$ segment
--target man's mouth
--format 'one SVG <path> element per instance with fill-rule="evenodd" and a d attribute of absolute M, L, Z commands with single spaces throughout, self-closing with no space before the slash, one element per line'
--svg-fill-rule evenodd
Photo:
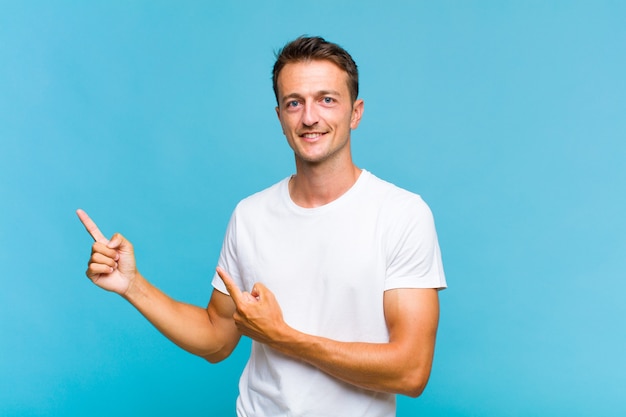
<path fill-rule="evenodd" d="M 304 133 L 299 136 L 303 138 L 306 139 L 315 139 L 325 134 L 324 132 L 310 132 L 308 133 Z"/>

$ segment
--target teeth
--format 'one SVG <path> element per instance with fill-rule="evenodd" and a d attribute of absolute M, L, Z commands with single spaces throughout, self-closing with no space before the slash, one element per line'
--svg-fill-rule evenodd
<path fill-rule="evenodd" d="M 305 138 L 315 138 L 322 135 L 320 134 L 322 133 L 308 133 L 301 135 Z"/>

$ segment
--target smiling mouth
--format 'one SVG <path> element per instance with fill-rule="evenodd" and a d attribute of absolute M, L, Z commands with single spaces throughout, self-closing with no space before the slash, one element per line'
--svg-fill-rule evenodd
<path fill-rule="evenodd" d="M 326 133 L 322 132 L 312 132 L 308 133 L 304 133 L 299 136 L 303 138 L 306 139 L 315 139 L 324 135 Z"/>

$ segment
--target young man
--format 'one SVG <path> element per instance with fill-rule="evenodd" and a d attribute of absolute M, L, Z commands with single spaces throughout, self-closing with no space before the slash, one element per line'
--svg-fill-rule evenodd
<path fill-rule="evenodd" d="M 146 281 L 136 269 L 132 245 L 118 233 L 108 241 L 82 210 L 77 214 L 95 240 L 86 276 L 99 286 L 124 296 L 161 332 L 179 346 L 214 363 L 224 359 L 232 352 L 243 334 L 253 339 L 251 356 L 240 380 L 237 414 L 243 416 L 395 416 L 395 393 L 417 397 L 424 389 L 431 370 L 439 312 L 437 290 L 446 287 L 437 238 L 431 213 L 420 197 L 381 180 L 352 163 L 350 133 L 358 126 L 363 113 L 363 101 L 358 98 L 358 76 L 356 64 L 345 50 L 318 37 L 301 37 L 283 47 L 274 66 L 273 80 L 277 103 L 276 111 L 285 136 L 295 155 L 296 174 L 240 202 L 231 218 L 213 281 L 214 291 L 206 309 L 174 301 Z"/>

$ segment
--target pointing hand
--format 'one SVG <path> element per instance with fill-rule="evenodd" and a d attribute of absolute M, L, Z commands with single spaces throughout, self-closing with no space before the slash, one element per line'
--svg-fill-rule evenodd
<path fill-rule="evenodd" d="M 103 235 L 97 226 L 84 210 L 79 209 L 77 212 L 78 217 L 95 242 L 92 247 L 91 255 L 86 273 L 87 277 L 95 284 L 104 289 L 110 291 L 123 295 L 127 292 L 135 277 L 136 273 L 136 268 L 133 248 L 131 243 L 120 234 L 116 234 L 109 240 Z"/>
<path fill-rule="evenodd" d="M 218 267 L 217 272 L 224 283 L 230 295 L 236 306 L 236 311 L 233 316 L 236 325 L 241 333 L 261 343 L 276 347 L 283 339 L 290 328 L 284 321 L 281 309 L 273 293 L 261 283 L 256 283 L 250 292 L 242 292 L 226 271 Z"/>

